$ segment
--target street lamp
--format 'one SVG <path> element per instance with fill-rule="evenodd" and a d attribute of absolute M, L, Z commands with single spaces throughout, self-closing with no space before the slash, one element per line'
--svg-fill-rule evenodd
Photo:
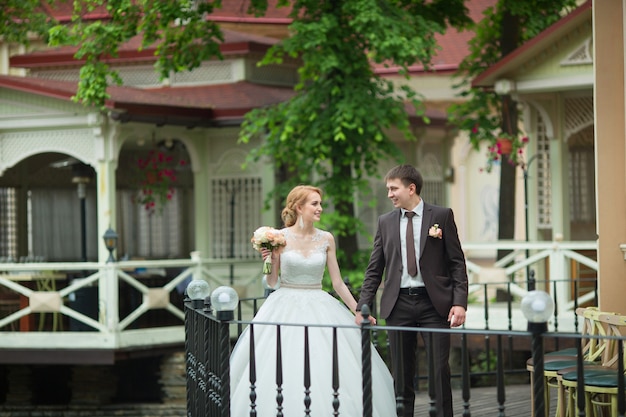
<path fill-rule="evenodd" d="M 535 417 L 545 417 L 544 366 L 544 354 L 543 335 L 547 330 L 547 323 L 554 311 L 554 302 L 550 296 L 545 291 L 535 290 L 527 293 L 523 298 L 521 302 L 521 310 L 528 322 L 528 331 L 532 333 L 532 355 L 534 371 L 533 388 L 533 394 L 534 402 L 533 404 Z"/>
<path fill-rule="evenodd" d="M 188 285 L 186 289 L 187 296 L 190 298 L 193 309 L 198 309 L 204 306 L 205 298 L 209 296 L 210 292 L 210 287 L 208 283 L 202 279 L 193 279 Z"/>
<path fill-rule="evenodd" d="M 211 293 L 211 305 L 215 311 L 216 318 L 221 321 L 229 321 L 234 319 L 234 311 L 238 304 L 239 300 L 237 293 L 232 287 L 226 286 L 220 286 Z"/>
<path fill-rule="evenodd" d="M 109 252 L 109 257 L 107 263 L 115 262 L 115 257 L 114 259 L 113 253 L 116 249 L 118 237 L 117 233 L 110 227 L 105 231 L 102 237 L 106 248 Z"/>
<path fill-rule="evenodd" d="M 533 161 L 534 161 L 538 154 L 534 154 L 527 162 L 521 165 L 523 171 L 524 197 L 525 223 L 525 238 L 527 245 L 529 241 L 529 213 L 528 190 L 528 176 L 529 168 Z M 535 289 L 535 284 L 534 275 L 532 278 L 531 275 L 530 267 L 528 264 L 526 267 L 527 290 L 531 291 Z M 529 257 L 529 250 L 528 247 L 525 251 L 526 259 L 530 258 Z"/>

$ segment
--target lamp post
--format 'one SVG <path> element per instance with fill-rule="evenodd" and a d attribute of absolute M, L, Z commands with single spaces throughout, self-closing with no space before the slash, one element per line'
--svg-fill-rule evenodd
<path fill-rule="evenodd" d="M 215 313 L 216 318 L 220 321 L 220 330 L 219 334 L 220 350 L 220 361 L 219 368 L 221 372 L 220 378 L 221 380 L 221 386 L 222 410 L 221 417 L 226 417 L 230 416 L 230 387 L 229 362 L 229 326 L 228 322 L 234 319 L 234 311 L 238 304 L 239 300 L 238 296 L 235 290 L 228 286 L 220 286 L 211 293 L 210 301 Z"/>
<path fill-rule="evenodd" d="M 209 296 L 210 292 L 210 286 L 205 280 L 201 279 L 194 279 L 187 285 L 186 291 L 187 295 L 191 301 L 192 308 L 197 309 L 204 307 L 205 298 Z"/>
<path fill-rule="evenodd" d="M 105 231 L 102 237 L 106 248 L 109 252 L 109 257 L 107 263 L 115 262 L 115 257 L 114 259 L 113 253 L 116 249 L 118 237 L 117 233 L 110 227 Z"/>
<path fill-rule="evenodd" d="M 81 261 L 86 263 L 87 259 L 86 215 L 86 186 L 90 181 L 90 177 L 80 171 L 85 169 L 81 167 L 80 169 L 74 169 L 75 174 L 71 181 L 77 185 L 77 192 L 80 204 L 80 210 L 81 254 Z"/>
<path fill-rule="evenodd" d="M 525 224 L 525 239 L 527 244 L 529 241 L 529 217 L 528 188 L 528 176 L 529 168 L 533 161 L 534 161 L 538 154 L 534 154 L 527 162 L 521 165 L 523 173 L 524 195 Z M 535 289 L 534 275 L 531 278 L 530 267 L 528 264 L 526 267 L 527 289 L 529 292 Z M 527 248 L 525 252 L 526 259 L 530 258 L 529 257 L 529 249 Z"/>
<path fill-rule="evenodd" d="M 533 405 L 535 417 L 545 417 L 545 398 L 544 375 L 544 352 L 543 335 L 547 330 L 547 322 L 554 312 L 554 302 L 550 296 L 545 291 L 535 290 L 527 293 L 523 298 L 521 302 L 521 310 L 528 322 L 528 331 L 532 333 L 532 355 L 534 371 L 533 388 Z"/>

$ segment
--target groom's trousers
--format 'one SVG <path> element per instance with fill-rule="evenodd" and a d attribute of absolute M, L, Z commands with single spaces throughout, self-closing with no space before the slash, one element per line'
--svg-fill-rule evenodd
<path fill-rule="evenodd" d="M 392 362 L 392 373 L 394 378 L 396 395 L 402 395 L 404 407 L 403 417 L 414 417 L 415 389 L 414 385 L 416 366 L 417 331 L 390 331 L 390 351 Z M 426 361 L 428 361 L 430 348 L 433 352 L 434 362 L 434 381 L 428 381 L 435 384 L 437 417 L 453 417 L 451 385 L 451 376 L 449 364 L 450 344 L 450 333 L 436 333 L 420 332 L 426 348 Z M 428 296 L 425 291 L 417 295 L 400 294 L 395 306 L 386 321 L 387 326 L 436 328 L 450 328 L 446 318 L 441 317 L 434 308 Z M 426 362 L 421 369 L 428 369 L 428 362 Z M 432 334 L 433 347 L 428 343 Z M 398 381 L 403 381 L 401 387 Z"/>

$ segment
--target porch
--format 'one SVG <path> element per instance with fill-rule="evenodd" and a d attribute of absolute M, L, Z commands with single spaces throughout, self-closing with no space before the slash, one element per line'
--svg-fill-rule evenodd
<path fill-rule="evenodd" d="M 0 263 L 0 363 L 10 363 L 109 364 L 130 352 L 183 348 L 184 342 L 184 291 L 189 280 L 200 278 L 208 282 L 211 288 L 226 285 L 234 287 L 243 301 L 240 320 L 251 318 L 262 299 L 263 289 L 260 278 L 260 260 L 217 260 L 204 258 L 195 251 L 189 259 L 114 262 L 106 263 L 83 262 L 65 263 L 48 262 Z M 522 296 L 531 288 L 544 289 L 551 294 L 557 307 L 549 329 L 562 332 L 574 331 L 577 325 L 573 312 L 577 306 L 586 304 L 597 305 L 597 267 L 595 242 L 504 242 L 465 244 L 470 282 L 470 303 L 467 328 L 486 329 L 525 330 L 526 323 L 517 306 Z M 511 250 L 510 254 L 499 262 L 491 261 L 497 250 Z M 238 330 L 234 328 L 230 337 L 235 337 Z"/>

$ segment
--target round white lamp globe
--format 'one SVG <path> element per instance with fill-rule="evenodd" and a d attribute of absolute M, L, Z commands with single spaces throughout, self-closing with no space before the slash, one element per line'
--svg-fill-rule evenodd
<path fill-rule="evenodd" d="M 208 283 L 202 279 L 193 279 L 188 285 L 186 289 L 187 295 L 192 301 L 193 308 L 199 308 L 203 306 L 205 298 L 209 296 L 210 292 L 210 287 Z"/>
<path fill-rule="evenodd" d="M 238 296 L 235 290 L 228 286 L 220 286 L 213 291 L 211 295 L 211 305 L 215 311 L 216 315 L 219 320 L 231 320 L 234 316 L 234 311 L 238 304 L 239 300 Z"/>

